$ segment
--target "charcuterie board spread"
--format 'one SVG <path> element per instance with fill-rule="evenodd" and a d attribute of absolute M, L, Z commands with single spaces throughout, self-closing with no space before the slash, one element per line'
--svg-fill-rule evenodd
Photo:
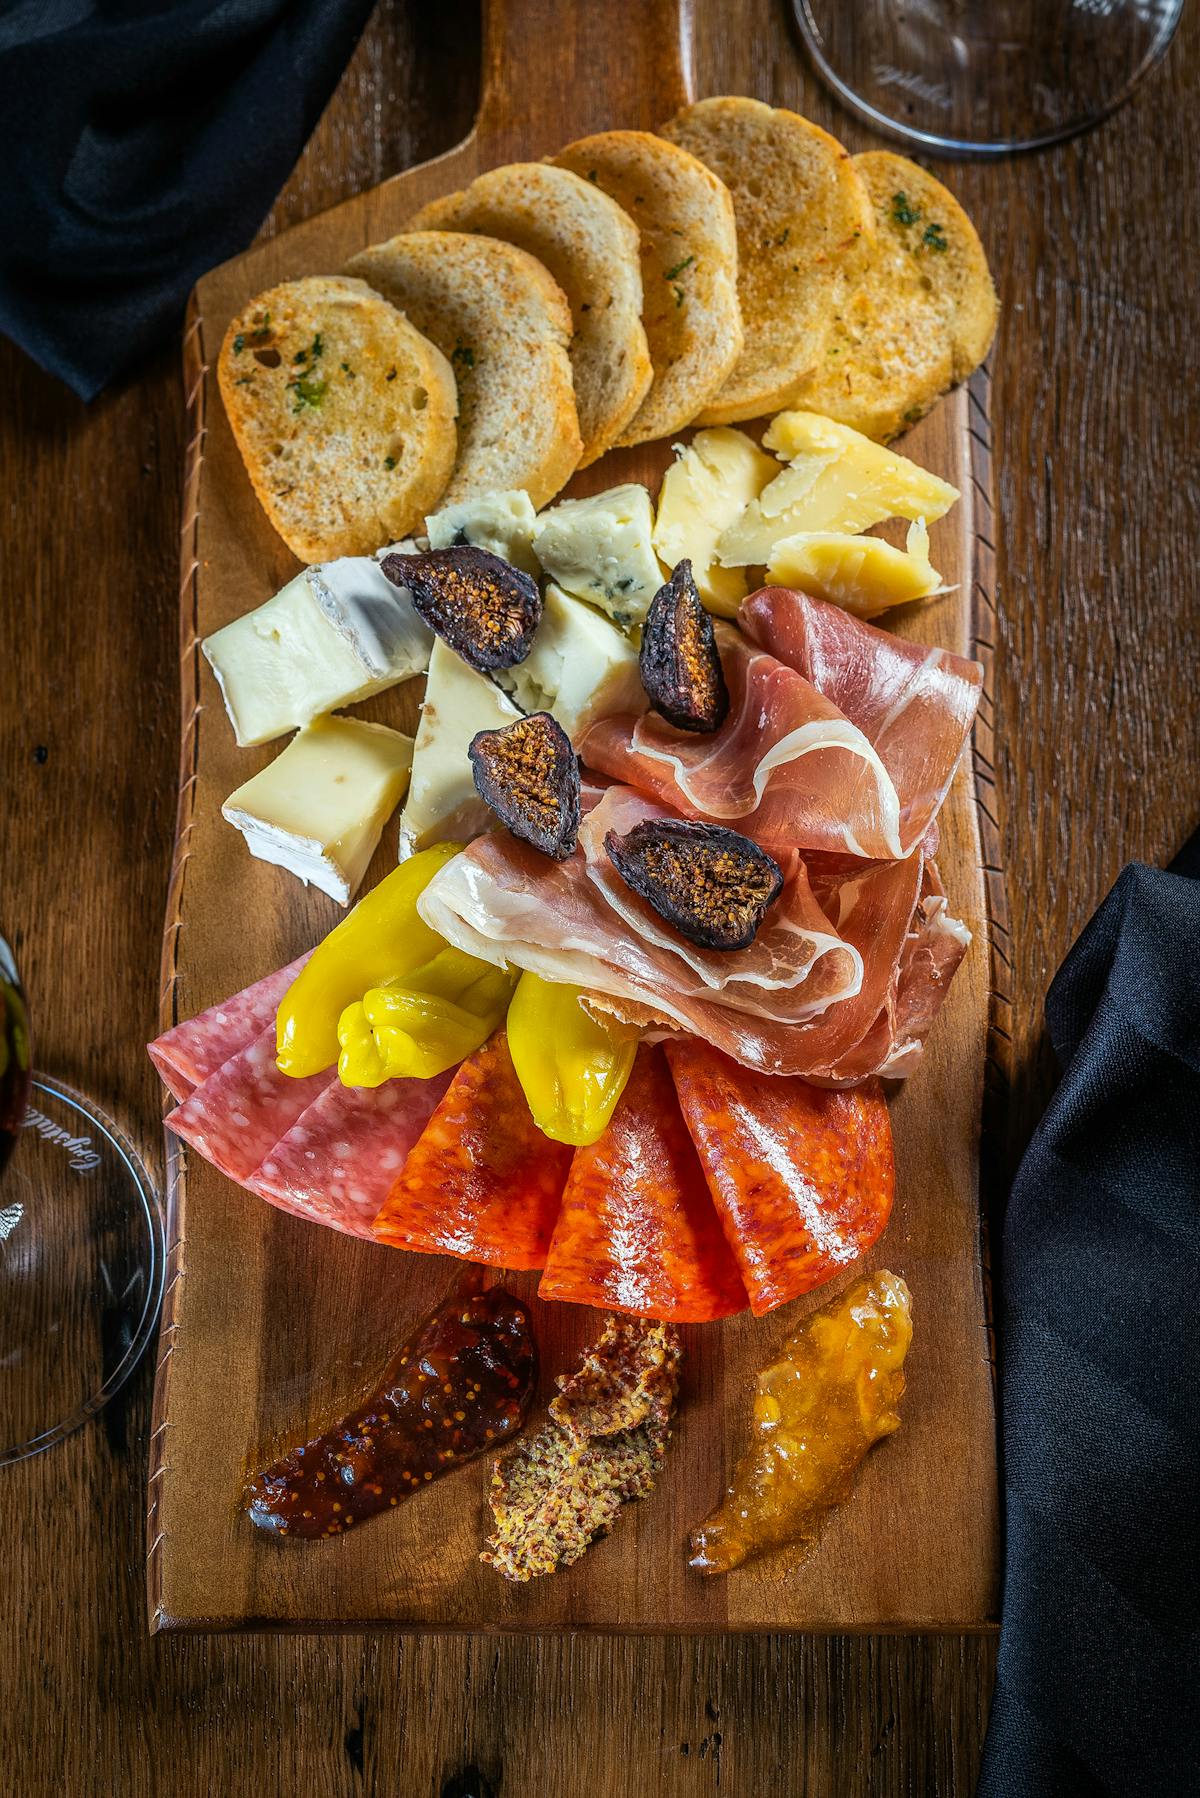
<path fill-rule="evenodd" d="M 421 170 L 378 236 L 354 224 L 275 256 L 269 281 L 235 263 L 201 290 L 205 443 L 189 582 L 199 706 L 189 713 L 165 1029 L 149 1050 L 167 1089 L 177 1253 L 157 1402 L 149 1589 L 155 1625 L 388 1622 L 458 1627 L 969 1626 L 987 1621 L 993 1594 L 993 1446 L 974 1188 L 983 1016 L 977 845 L 963 759 L 982 689 L 960 585 L 974 578 L 963 389 L 995 331 L 995 292 L 972 224 L 940 182 L 890 151 L 856 157 L 800 115 L 729 96 L 681 106 L 656 132 L 609 126 L 537 157 Z M 967 1543 L 939 1572 L 933 1536 Z"/>

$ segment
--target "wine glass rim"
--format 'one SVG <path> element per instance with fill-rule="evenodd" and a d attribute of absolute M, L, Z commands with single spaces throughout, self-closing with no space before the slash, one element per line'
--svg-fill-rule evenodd
<path fill-rule="evenodd" d="M 125 1168 L 140 1203 L 148 1246 L 145 1293 L 136 1326 L 121 1357 L 99 1387 L 62 1420 L 20 1444 L 0 1447 L 0 1467 L 17 1463 L 56 1445 L 100 1412 L 128 1380 L 155 1332 L 165 1287 L 166 1255 L 165 1217 L 160 1198 L 139 1154 L 114 1119 L 70 1085 L 34 1070 L 30 1093 L 44 1092 L 80 1115 L 104 1138 Z"/>
<path fill-rule="evenodd" d="M 985 142 L 949 136 L 904 124 L 868 102 L 838 73 L 825 53 L 823 33 L 812 11 L 812 0 L 790 0 L 790 8 L 804 47 L 819 76 L 850 113 L 885 137 L 955 160 L 978 160 L 1037 151 L 1062 143 L 1104 122 L 1125 103 L 1137 85 L 1167 52 L 1182 14 L 1184 0 L 1167 0 L 1155 37 L 1129 78 L 1095 111 L 1072 119 L 1037 135 Z"/>

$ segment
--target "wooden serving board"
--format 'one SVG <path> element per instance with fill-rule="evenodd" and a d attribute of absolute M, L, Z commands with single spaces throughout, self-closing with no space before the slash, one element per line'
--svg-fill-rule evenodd
<path fill-rule="evenodd" d="M 953 907 L 976 933 L 919 1071 L 893 1100 L 900 1185 L 895 1215 L 874 1259 L 902 1274 L 914 1293 L 915 1335 L 902 1430 L 870 1454 L 853 1500 L 835 1517 L 815 1555 L 789 1574 L 769 1566 L 707 1581 L 686 1568 L 686 1531 L 713 1507 L 744 1434 L 752 1376 L 819 1293 L 768 1318 L 689 1328 L 679 1422 L 658 1489 L 570 1571 L 514 1588 L 480 1563 L 488 1466 L 481 1460 L 353 1535 L 302 1547 L 262 1536 L 238 1510 L 244 1475 L 283 1443 L 303 1439 L 350 1406 L 406 1329 L 445 1292 L 458 1264 L 360 1243 L 289 1217 L 240 1190 L 168 1136 L 171 1260 L 155 1393 L 148 1545 L 149 1612 L 152 1629 L 340 1629 L 685 1631 L 962 1629 L 987 1626 L 996 1616 L 998 1551 L 995 1417 L 980 1206 L 978 1144 L 989 1021 L 989 942 L 1003 888 L 987 885 L 971 768 L 962 767 L 943 813 L 942 870 Z M 355 251 L 398 230 L 417 206 L 503 161 L 540 156 L 589 131 L 616 126 L 653 128 L 690 95 L 688 2 L 496 0 L 487 9 L 484 96 L 476 132 L 454 151 L 337 207 L 212 272 L 195 291 L 184 349 L 192 425 L 186 473 L 181 587 L 182 753 L 178 832 L 163 950 L 162 1027 L 168 1027 L 279 966 L 322 936 L 339 915 L 331 901 L 253 859 L 219 812 L 226 794 L 279 749 L 237 750 L 199 639 L 272 595 L 296 567 L 254 500 L 220 404 L 213 365 L 228 319 L 253 293 L 303 273 L 336 272 Z M 979 376 L 914 430 L 905 448 L 962 488 L 962 502 L 934 532 L 934 556 L 953 592 L 899 620 L 905 635 L 986 657 L 990 570 L 986 381 Z M 586 1307 L 533 1305 L 545 1396 L 602 1320 Z M 588 493 L 629 478 L 656 486 L 670 453 L 668 444 L 608 456 L 568 489 Z M 420 681 L 373 700 L 365 714 L 412 730 Z M 370 878 L 381 876 L 395 857 L 395 826 L 386 833 Z M 987 770 L 986 710 L 976 748 Z M 512 1285 L 530 1297 L 537 1279 L 521 1275 Z"/>

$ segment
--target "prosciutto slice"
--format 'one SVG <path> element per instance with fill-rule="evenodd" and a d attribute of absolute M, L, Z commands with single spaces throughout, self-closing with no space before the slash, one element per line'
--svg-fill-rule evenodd
<path fill-rule="evenodd" d="M 743 603 L 738 619 L 746 636 L 719 624 L 717 636 L 731 701 L 727 720 L 717 732 L 702 736 L 678 730 L 656 714 L 602 720 L 585 735 L 580 750 L 588 766 L 626 781 L 687 816 L 730 823 L 779 857 L 791 850 L 846 853 L 865 859 L 904 859 L 912 853 L 941 805 L 976 709 L 981 675 L 978 664 L 903 641 L 798 592 L 765 588 Z"/>
<path fill-rule="evenodd" d="M 751 1065 L 768 1067 L 782 1056 L 780 1071 L 792 1071 L 790 1042 L 805 1043 L 802 1027 L 859 994 L 864 976 L 862 949 L 838 936 L 813 895 L 803 863 L 791 856 L 784 890 L 751 948 L 734 954 L 702 950 L 686 942 L 618 878 L 602 846 L 607 829 L 624 833 L 645 819 L 662 816 L 664 810 L 630 789 L 609 787 L 581 825 L 578 853 L 557 864 L 517 840 L 497 834 L 479 839 L 435 875 L 418 902 L 422 917 L 451 943 L 497 964 L 528 968 L 546 978 L 582 986 L 608 1009 L 708 1037 Z M 765 1061 L 759 1045 L 776 1044 Z"/>

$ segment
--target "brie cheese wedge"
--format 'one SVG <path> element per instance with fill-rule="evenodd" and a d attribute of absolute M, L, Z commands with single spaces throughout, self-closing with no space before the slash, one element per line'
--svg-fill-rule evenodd
<path fill-rule="evenodd" d="M 709 611 L 732 618 L 748 589 L 747 577 L 740 568 L 723 568 L 716 559 L 717 542 L 724 530 L 735 522 L 780 470 L 778 461 L 762 452 L 745 433 L 724 426 L 698 431 L 689 446 L 676 445 L 677 459 L 665 474 L 659 497 L 653 540 L 659 559 L 672 571 L 682 558 L 689 558 L 698 593 Z"/>
<path fill-rule="evenodd" d="M 426 518 L 425 523 L 430 548 L 435 550 L 465 544 L 481 548 L 532 575 L 538 575 L 539 565 L 532 546 L 537 515 L 528 494 L 523 489 L 489 493 L 451 505 Z"/>
<path fill-rule="evenodd" d="M 201 645 L 218 681 L 239 746 L 262 744 L 303 725 L 333 709 L 360 701 L 425 669 L 433 636 L 418 617 L 406 591 L 391 584 L 373 557 L 348 557 L 304 569 L 273 598 L 205 639 Z"/>
<path fill-rule="evenodd" d="M 654 523 L 650 497 L 643 485 L 629 483 L 588 498 L 563 501 L 539 515 L 532 546 L 545 573 L 573 598 L 581 599 L 606 611 L 618 625 L 627 628 L 641 623 L 664 577 L 652 544 Z"/>
<path fill-rule="evenodd" d="M 764 447 L 775 451 L 789 465 L 759 493 L 739 518 L 722 532 L 717 545 L 719 561 L 726 567 L 768 563 L 776 543 L 801 533 L 833 531 L 855 534 L 892 517 L 933 521 L 943 516 L 960 496 L 957 489 L 904 457 L 849 428 L 814 413 L 795 411 L 778 414 L 764 434 Z"/>
<path fill-rule="evenodd" d="M 384 726 L 350 718 L 323 717 L 304 728 L 270 764 L 232 793 L 221 809 L 225 818 L 242 832 L 253 856 L 286 868 L 305 883 L 315 885 L 345 906 L 365 873 L 384 826 L 405 791 L 413 755 L 413 740 Z"/>
<path fill-rule="evenodd" d="M 622 713 L 643 713 L 649 704 L 640 677 L 638 651 L 626 636 L 596 610 L 572 598 L 551 581 L 545 591 L 543 615 L 526 660 L 497 674 L 496 679 L 526 713 L 550 711 L 575 744 L 598 719 Z"/>
<path fill-rule="evenodd" d="M 436 640 L 431 654 L 426 691 L 413 751 L 411 783 L 400 823 L 399 859 L 403 859 L 439 841 L 470 840 L 487 827 L 492 815 L 476 790 L 467 748 L 479 730 L 501 728 L 522 716 L 516 705 L 486 676 L 474 670 L 441 640 Z"/>

